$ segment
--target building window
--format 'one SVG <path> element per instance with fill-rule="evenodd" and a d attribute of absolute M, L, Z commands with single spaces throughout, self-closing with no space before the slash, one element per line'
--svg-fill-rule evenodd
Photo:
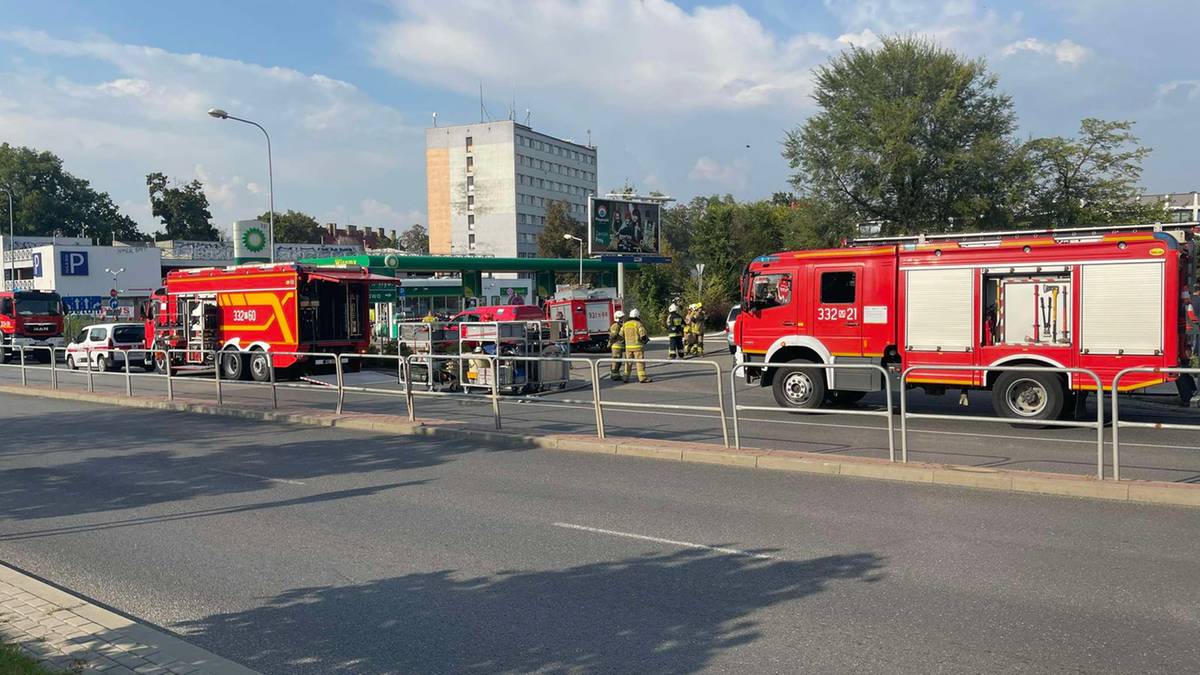
<path fill-rule="evenodd" d="M 826 272 L 821 274 L 820 289 L 820 303 L 825 304 L 849 304 L 855 302 L 856 279 L 856 273 L 851 271 L 843 272 Z"/>
<path fill-rule="evenodd" d="M 465 142 L 466 148 L 468 152 L 471 152 L 473 148 L 473 139 L 471 136 L 467 136 Z"/>
<path fill-rule="evenodd" d="M 468 243 L 470 248 L 474 248 L 476 243 L 476 239 L 475 234 L 468 234 Z"/>
<path fill-rule="evenodd" d="M 475 217 L 473 214 L 469 214 L 468 217 L 468 223 L 469 229 L 473 229 L 475 224 Z"/>
<path fill-rule="evenodd" d="M 468 170 L 469 171 L 473 169 L 474 162 L 473 161 L 473 157 L 469 155 L 466 159 L 466 166 Z"/>
<path fill-rule="evenodd" d="M 472 176 L 468 176 L 467 179 L 467 184 L 468 188 L 473 188 L 474 186 L 474 177 Z"/>
<path fill-rule="evenodd" d="M 475 195 L 467 195 L 467 209 L 471 209 L 475 208 Z"/>

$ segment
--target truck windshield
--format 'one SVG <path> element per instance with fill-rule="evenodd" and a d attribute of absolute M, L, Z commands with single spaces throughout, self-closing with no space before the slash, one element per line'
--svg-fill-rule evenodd
<path fill-rule="evenodd" d="M 60 302 L 58 297 L 53 295 L 33 296 L 34 297 L 19 295 L 16 298 L 16 306 L 17 314 L 24 316 L 47 315 L 59 315 L 60 311 Z"/>

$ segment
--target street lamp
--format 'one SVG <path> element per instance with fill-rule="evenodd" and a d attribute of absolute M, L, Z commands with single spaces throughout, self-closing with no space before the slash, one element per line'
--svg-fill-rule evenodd
<path fill-rule="evenodd" d="M 118 276 L 126 270 L 126 268 L 120 268 L 114 269 L 106 268 L 105 272 L 111 275 L 113 280 L 112 287 L 112 291 L 119 294 Z M 114 300 L 117 296 L 112 296 Z"/>
<path fill-rule="evenodd" d="M 5 287 L 9 290 L 15 290 L 15 257 L 13 253 L 14 242 L 13 211 L 13 205 L 11 187 L 1 187 L 0 192 L 6 193 L 8 200 L 9 232 L 8 239 L 4 248 L 4 253 L 8 255 L 10 271 L 9 280 Z"/>
<path fill-rule="evenodd" d="M 268 245 L 270 253 L 270 262 L 275 262 L 274 237 L 274 216 L 273 193 L 273 169 L 270 137 L 266 130 L 259 124 L 253 121 L 237 117 L 229 114 L 224 109 L 212 108 L 207 111 L 208 115 L 214 118 L 224 120 L 233 120 L 245 123 L 256 127 L 263 132 L 267 142 L 270 211 L 269 212 L 269 230 Z"/>
<path fill-rule="evenodd" d="M 573 240 L 579 243 L 579 283 L 582 287 L 584 283 L 583 276 L 583 263 L 584 257 L 583 255 L 584 239 L 568 233 L 564 233 L 563 238 L 566 240 Z"/>

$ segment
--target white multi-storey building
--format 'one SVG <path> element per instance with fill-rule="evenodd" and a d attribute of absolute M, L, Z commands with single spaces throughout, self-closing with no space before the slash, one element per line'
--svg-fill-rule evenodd
<path fill-rule="evenodd" d="M 597 148 L 543 134 L 510 120 L 431 128 L 426 131 L 427 188 L 430 252 L 434 254 L 468 254 L 504 257 L 536 257 L 537 239 L 545 223 L 546 206 L 555 201 L 567 202 L 571 215 L 582 222 L 587 217 L 587 196 L 597 192 Z"/>

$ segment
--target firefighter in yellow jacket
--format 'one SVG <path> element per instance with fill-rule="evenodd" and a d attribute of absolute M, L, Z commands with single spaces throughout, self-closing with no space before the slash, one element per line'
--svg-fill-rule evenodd
<path fill-rule="evenodd" d="M 609 338 L 608 342 L 613 361 L 610 368 L 610 376 L 613 381 L 622 381 L 620 359 L 624 358 L 625 344 L 622 330 L 625 313 L 621 310 L 617 310 L 614 314 L 614 321 L 610 324 L 609 331 Z"/>
<path fill-rule="evenodd" d="M 640 311 L 634 308 L 629 314 L 629 318 L 622 326 L 621 331 L 624 341 L 627 361 L 625 365 L 625 379 L 630 380 L 635 362 L 639 382 L 646 383 L 652 380 L 647 376 L 644 361 L 644 345 L 649 339 L 648 334 L 640 318 Z"/>

